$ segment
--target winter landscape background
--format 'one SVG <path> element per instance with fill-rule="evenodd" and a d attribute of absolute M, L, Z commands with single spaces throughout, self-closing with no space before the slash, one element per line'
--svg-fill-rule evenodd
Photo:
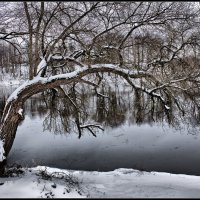
<path fill-rule="evenodd" d="M 113 198 L 117 197 L 142 198 L 164 197 L 171 198 L 198 198 L 200 194 L 199 146 L 200 140 L 199 132 L 200 112 L 200 31 L 200 5 L 196 2 L 0 2 L 0 121 L 0 198 L 58 198 Z"/>

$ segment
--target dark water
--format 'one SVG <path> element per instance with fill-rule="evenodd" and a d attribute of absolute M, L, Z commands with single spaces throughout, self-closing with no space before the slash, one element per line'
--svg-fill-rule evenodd
<path fill-rule="evenodd" d="M 101 123 L 106 127 L 104 132 L 100 131 L 95 131 L 96 137 L 85 130 L 79 140 L 76 126 L 73 121 L 74 117 L 73 113 L 66 115 L 72 111 L 66 109 L 71 107 L 68 103 L 65 109 L 65 123 L 70 129 L 62 126 L 59 122 L 64 119 L 55 112 L 57 107 L 63 108 L 62 101 L 56 100 L 56 107 L 54 104 L 53 109 L 47 105 L 50 100 L 45 98 L 41 95 L 34 96 L 27 102 L 25 107 L 26 113 L 26 118 L 18 128 L 16 138 L 8 159 L 9 164 L 17 163 L 26 166 L 44 165 L 68 169 L 85 170 L 110 171 L 119 168 L 131 168 L 149 171 L 160 171 L 181 174 L 200 175 L 200 138 L 198 133 L 198 129 L 189 128 L 181 125 L 182 129 L 169 127 L 166 122 L 165 118 L 158 112 L 151 118 L 152 114 L 150 112 L 142 113 L 142 109 L 137 107 L 130 91 L 120 92 L 118 96 L 109 91 L 111 101 L 104 101 L 91 95 L 81 95 L 78 99 L 85 111 L 81 119 L 86 122 L 90 120 Z M 6 98 L 14 88 L 4 86 L 0 88 L 1 90 L 1 111 Z M 157 118 L 157 122 L 152 122 Z"/>

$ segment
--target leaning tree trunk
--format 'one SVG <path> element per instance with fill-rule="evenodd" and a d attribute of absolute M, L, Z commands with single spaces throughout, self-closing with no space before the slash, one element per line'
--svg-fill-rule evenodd
<path fill-rule="evenodd" d="M 5 156 L 7 156 L 12 146 L 19 123 L 24 119 L 22 111 L 22 102 L 20 102 L 17 100 L 5 106 L 4 112 L 5 111 L 3 116 L 2 121 L 0 128 L 0 136 L 4 143 Z"/>
<path fill-rule="evenodd" d="M 0 130 L 0 139 L 4 141 L 4 152 L 5 150 L 4 156 L 7 157 L 7 156 L 10 151 L 14 141 L 18 125 L 22 121 L 24 117 L 23 118 L 22 102 L 16 100 L 6 105 L 4 109 L 4 114 L 1 121 Z M 4 173 L 4 168 L 6 164 L 6 159 L 1 162 L 0 163 L 0 174 Z"/>
<path fill-rule="evenodd" d="M 1 120 L 0 131 L 0 138 L 3 142 L 4 154 L 5 159 L 2 162 L 0 159 L 0 173 L 1 175 L 4 170 L 4 168 L 6 164 L 6 159 L 12 147 L 18 127 L 20 123 L 24 118 L 24 113 L 23 109 L 25 101 L 33 95 L 44 90 L 48 88 L 45 84 L 37 83 L 38 82 L 31 84 L 30 85 L 26 84 L 23 85 L 17 89 L 13 93 L 9 98 L 4 108 L 3 115 Z"/>
<path fill-rule="evenodd" d="M 56 81 L 51 82 L 48 84 L 44 84 L 39 81 L 38 82 L 33 80 L 28 82 L 30 83 L 29 84 L 25 84 L 18 88 L 9 98 L 4 108 L 3 115 L 1 120 L 0 129 L 0 138 L 3 142 L 4 154 L 5 159 L 2 162 L 0 159 L 0 173 L 1 175 L 4 170 L 4 169 L 6 162 L 6 158 L 8 155 L 12 147 L 15 137 L 19 123 L 24 119 L 24 113 L 23 109 L 25 101 L 31 97 L 33 95 L 46 90 L 47 89 L 56 87 L 60 85 L 60 81 L 56 82 Z M 72 78 L 72 79 L 67 81 L 67 83 L 69 83 L 73 81 L 73 79 L 77 79 L 76 78 Z"/>

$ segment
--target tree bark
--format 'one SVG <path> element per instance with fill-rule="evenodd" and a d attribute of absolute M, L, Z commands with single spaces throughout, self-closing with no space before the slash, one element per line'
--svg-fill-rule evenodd
<path fill-rule="evenodd" d="M 39 33 L 41 25 L 42 19 L 43 19 L 44 11 L 44 2 L 41 2 L 41 7 L 40 12 L 41 10 L 40 15 L 38 21 L 38 23 L 36 29 L 35 44 L 35 55 L 34 62 L 35 60 L 34 71 L 34 76 L 36 76 L 37 72 L 37 67 L 40 61 L 39 56 Z"/>
<path fill-rule="evenodd" d="M 5 154 L 6 158 L 8 154 L 9 153 L 14 141 L 17 129 L 19 124 L 24 118 L 23 114 L 22 112 L 22 116 L 19 112 L 20 108 L 21 110 L 23 105 L 21 101 L 16 100 L 15 101 L 5 107 L 4 111 L 8 109 L 6 116 L 5 115 L 2 119 L 2 122 L 0 128 L 0 136 L 4 141 L 4 146 Z"/>
<path fill-rule="evenodd" d="M 34 72 L 33 57 L 33 30 L 32 23 L 28 8 L 27 2 L 24 2 L 24 7 L 27 19 L 28 24 L 29 36 L 28 54 L 29 62 L 29 80 L 32 80 L 34 76 Z"/>
<path fill-rule="evenodd" d="M 4 156 L 7 157 L 12 147 L 15 137 L 19 123 L 24 119 L 23 112 L 22 115 L 19 113 L 17 112 L 21 109 L 22 103 L 20 102 L 16 101 L 7 106 L 3 109 L 5 110 L 10 109 L 5 113 L 7 113 L 6 116 L 3 117 L 2 120 L 0 128 L 0 140 L 1 138 L 4 142 L 4 148 L 5 152 Z M 6 159 L 1 162 L 0 163 L 0 176 L 4 174 L 5 168 L 7 161 Z"/>

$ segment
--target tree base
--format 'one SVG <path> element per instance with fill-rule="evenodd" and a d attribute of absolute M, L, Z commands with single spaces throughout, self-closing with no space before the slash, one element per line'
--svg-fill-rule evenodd
<path fill-rule="evenodd" d="M 6 159 L 1 162 L 0 163 L 0 177 L 4 176 L 6 164 L 7 164 L 7 160 Z"/>

